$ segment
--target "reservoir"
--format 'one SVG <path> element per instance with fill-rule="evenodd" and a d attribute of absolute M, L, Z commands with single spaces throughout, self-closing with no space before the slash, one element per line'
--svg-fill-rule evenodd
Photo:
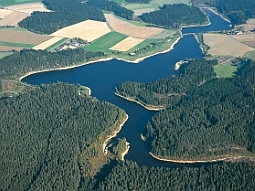
<path fill-rule="evenodd" d="M 178 42 L 171 51 L 150 57 L 137 64 L 114 59 L 109 61 L 104 61 L 86 65 L 80 67 L 67 70 L 46 72 L 31 75 L 23 79 L 24 82 L 38 85 L 43 83 L 46 84 L 60 81 L 75 84 L 79 84 L 90 87 L 92 91 L 92 95 L 98 99 L 103 101 L 107 101 L 123 109 L 130 116 L 117 137 L 121 138 L 125 137 L 131 146 L 128 153 L 125 157 L 126 159 L 135 161 L 138 165 L 157 166 L 173 166 L 182 165 L 173 163 L 160 161 L 153 158 L 149 155 L 149 148 L 146 142 L 142 141 L 140 135 L 147 123 L 156 112 L 157 111 L 148 111 L 141 106 L 135 103 L 127 101 L 115 95 L 114 92 L 115 87 L 119 84 L 126 81 L 151 82 L 156 80 L 173 76 L 176 72 L 174 68 L 175 63 L 182 59 L 191 58 L 202 58 L 202 52 L 195 38 L 191 33 L 195 33 L 208 30 L 226 30 L 230 28 L 229 23 L 208 9 L 206 12 L 211 22 L 211 26 L 200 27 L 184 28 L 182 32 L 185 34 Z"/>

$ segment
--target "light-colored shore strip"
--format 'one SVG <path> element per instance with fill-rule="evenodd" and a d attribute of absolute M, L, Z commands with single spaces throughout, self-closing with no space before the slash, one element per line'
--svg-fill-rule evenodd
<path fill-rule="evenodd" d="M 104 153 L 105 153 L 106 147 L 109 141 L 119 133 L 122 127 L 128 119 L 128 115 L 126 113 L 125 115 L 125 119 L 124 120 L 114 132 L 113 130 L 113 133 L 107 137 L 102 146 L 103 152 Z"/>
<path fill-rule="evenodd" d="M 113 59 L 122 60 L 126 62 L 134 63 L 138 63 L 142 61 L 147 58 L 160 54 L 165 53 L 170 51 L 174 48 L 175 44 L 177 44 L 180 39 L 179 37 L 170 47 L 170 48 L 164 51 L 162 51 L 140 58 L 139 58 L 134 61 L 132 61 L 120 58 L 115 58 L 111 57 L 107 58 L 103 58 L 96 60 L 91 61 L 82 63 L 80 64 L 64 67 L 55 68 L 42 70 L 28 72 L 28 73 L 24 75 L 19 78 L 20 81 L 24 78 L 30 75 L 38 73 L 53 71 L 62 70 L 66 70 L 83 66 L 88 64 L 95 63 L 102 61 L 108 61 Z"/>
<path fill-rule="evenodd" d="M 209 7 L 205 7 L 208 9 L 215 13 L 215 14 L 219 16 L 224 20 L 230 23 L 231 24 L 230 20 L 226 19 L 228 18 L 223 17 L 223 15 L 222 15 L 211 8 Z"/>
<path fill-rule="evenodd" d="M 161 161 L 176 163 L 185 164 L 203 163 L 214 162 L 226 161 L 239 160 L 243 158 L 245 158 L 254 159 L 255 157 L 243 156 L 229 157 L 231 156 L 227 157 L 227 156 L 222 158 L 207 160 L 176 160 L 164 158 L 159 157 L 150 152 L 148 153 L 154 158 Z"/>
<path fill-rule="evenodd" d="M 176 70 L 180 70 L 178 69 L 180 68 L 182 64 L 189 62 L 185 60 L 181 60 L 177 62 L 176 63 L 174 69 Z"/>
<path fill-rule="evenodd" d="M 130 143 L 126 142 L 126 149 L 121 155 L 121 160 L 124 161 L 124 158 L 126 154 L 127 154 L 130 148 Z"/>
<path fill-rule="evenodd" d="M 151 105 L 149 106 L 142 103 L 134 99 L 126 97 L 121 95 L 116 92 L 115 91 L 115 95 L 119 96 L 120 97 L 129 101 L 135 102 L 136 103 L 144 107 L 145 109 L 155 111 L 159 111 L 165 109 L 165 107 L 163 106 L 155 106 Z"/>

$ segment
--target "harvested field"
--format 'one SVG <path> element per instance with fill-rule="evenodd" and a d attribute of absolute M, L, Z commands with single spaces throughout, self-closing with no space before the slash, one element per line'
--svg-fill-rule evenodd
<path fill-rule="evenodd" d="M 245 53 L 254 49 L 232 38 L 231 36 L 218 34 L 204 34 L 204 43 L 210 47 L 208 53 L 214 56 L 227 55 L 236 57 L 243 56 Z"/>
<path fill-rule="evenodd" d="M 240 42 L 245 44 L 245 45 L 249 46 L 253 48 L 255 48 L 255 34 L 248 34 L 244 35 L 232 35 L 231 37 Z"/>
<path fill-rule="evenodd" d="M 254 29 L 255 29 L 255 20 L 253 17 L 252 19 L 248 19 L 246 23 L 247 24 L 238 25 L 238 27 L 243 27 L 244 29 L 244 31 L 248 31 Z"/>
<path fill-rule="evenodd" d="M 78 37 L 89 42 L 91 42 L 108 33 L 111 32 L 111 31 L 105 22 L 95 21 L 91 20 L 87 20 L 64 28 L 57 31 L 50 35 L 53 36 L 64 37 L 71 38 Z"/>
<path fill-rule="evenodd" d="M 0 26 L 18 26 L 18 22 L 19 22 L 31 14 L 20 12 L 14 11 L 16 12 L 11 12 L 13 13 L 9 14 L 0 21 Z"/>
<path fill-rule="evenodd" d="M 22 30 L 18 31 L 20 30 L 4 29 L 0 29 L 0 41 L 7 42 L 19 43 L 32 44 L 36 45 L 41 43 L 53 37 L 50 36 L 44 35 L 42 35 L 36 34 L 29 31 L 24 30 L 24 31 Z"/>
<path fill-rule="evenodd" d="M 24 49 L 21 47 L 17 47 L 5 46 L 1 46 L 0 44 L 0 51 L 8 51 L 17 50 L 18 51 Z"/>
<path fill-rule="evenodd" d="M 0 9 L 0 18 L 3 18 L 12 13 L 13 11 L 5 9 Z"/>
<path fill-rule="evenodd" d="M 113 50 L 122 51 L 127 51 L 137 45 L 143 41 L 145 40 L 143 39 L 135 38 L 131 37 L 127 37 L 127 38 L 118 43 L 114 46 L 109 49 Z"/>
<path fill-rule="evenodd" d="M 126 35 L 131 37 L 138 38 L 143 38 L 143 39 L 155 36 L 156 35 L 157 35 L 163 31 L 164 30 L 159 28 L 153 27 L 143 27 L 137 26 L 119 19 L 114 16 L 115 15 L 109 14 L 105 14 L 105 18 L 106 18 L 108 24 L 110 25 L 111 29 L 115 31 Z"/>
<path fill-rule="evenodd" d="M 61 37 L 54 37 L 50 39 L 34 47 L 33 48 L 33 49 L 38 50 L 43 50 L 47 48 L 53 44 L 61 40 L 63 38 Z"/>
<path fill-rule="evenodd" d="M 37 2 L 33 3 L 20 4 L 8 6 L 6 8 L 10 10 L 26 13 L 30 14 L 35 11 L 47 12 L 51 11 L 44 7 L 46 6 L 42 5 L 44 4 L 40 2 Z"/>

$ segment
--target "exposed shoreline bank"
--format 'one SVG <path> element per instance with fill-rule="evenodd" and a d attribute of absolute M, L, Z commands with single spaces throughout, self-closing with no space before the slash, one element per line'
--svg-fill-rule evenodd
<path fill-rule="evenodd" d="M 125 113 L 125 118 L 124 120 L 118 127 L 115 131 L 113 131 L 111 135 L 108 135 L 108 136 L 104 142 L 102 146 L 103 152 L 105 154 L 107 149 L 106 147 L 109 142 L 112 138 L 116 137 L 116 136 L 120 131 L 122 128 L 122 127 L 128 119 L 130 117 L 126 114 Z M 129 151 L 126 151 L 126 153 L 125 152 L 123 157 L 126 156 L 124 155 Z"/>
<path fill-rule="evenodd" d="M 138 101 L 131 98 L 126 97 L 119 94 L 115 91 L 115 95 L 119 96 L 120 97 L 129 101 L 134 102 L 144 107 L 145 109 L 153 111 L 159 111 L 165 109 L 165 107 L 161 106 L 149 106 L 142 103 Z"/>
<path fill-rule="evenodd" d="M 183 164 L 187 164 L 204 163 L 216 162 L 225 161 L 233 161 L 243 159 L 241 158 L 248 159 L 246 158 L 250 159 L 254 159 L 254 157 L 244 156 L 237 156 L 229 157 L 231 156 L 227 157 L 227 156 L 222 158 L 207 160 L 176 160 L 164 158 L 159 157 L 150 152 L 148 153 L 154 158 L 161 161 L 168 162 Z"/>
<path fill-rule="evenodd" d="M 120 158 L 123 162 L 124 160 L 125 155 L 128 153 L 128 152 L 130 148 L 130 143 L 126 142 L 126 150 L 121 154 L 121 158 Z"/>

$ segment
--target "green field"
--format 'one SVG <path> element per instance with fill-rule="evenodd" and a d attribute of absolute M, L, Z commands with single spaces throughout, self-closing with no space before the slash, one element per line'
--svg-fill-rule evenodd
<path fill-rule="evenodd" d="M 251 51 L 250 51 L 244 54 L 246 55 L 242 56 L 245 58 L 248 58 L 252 60 L 255 60 L 255 50 Z"/>
<path fill-rule="evenodd" d="M 4 6 L 8 6 L 18 4 L 30 3 L 37 2 L 42 2 L 42 0 L 0 0 L 0 5 Z"/>
<path fill-rule="evenodd" d="M 229 78 L 233 76 L 234 74 L 235 76 L 234 72 L 236 72 L 239 67 L 240 66 L 236 66 L 227 64 L 219 64 L 215 66 L 214 67 L 214 71 L 218 77 L 223 78 Z"/>
<path fill-rule="evenodd" d="M 45 50 L 49 51 L 57 47 L 68 39 L 69 38 L 63 38 L 61 39 L 55 43 L 46 48 Z"/>
<path fill-rule="evenodd" d="M 111 32 L 103 36 L 88 46 L 84 46 L 84 49 L 87 51 L 102 51 L 106 53 L 109 53 L 113 51 L 109 50 L 109 48 L 110 48 L 127 37 L 128 36 L 115 32 Z"/>
<path fill-rule="evenodd" d="M 114 1 L 120 4 L 122 4 L 122 6 L 128 8 L 126 9 L 134 10 L 143 9 L 152 8 L 156 10 L 157 10 L 165 4 L 184 4 L 191 5 L 191 1 L 189 0 L 153 0 L 148 4 L 126 4 L 122 3 L 125 1 L 120 0 L 116 0 Z"/>
<path fill-rule="evenodd" d="M 0 52 L 0 59 L 4 57 L 12 54 L 12 52 Z"/>
<path fill-rule="evenodd" d="M 18 43 L 8 42 L 4 42 L 0 41 L 0 46 L 16 47 L 27 48 L 31 48 L 35 45 L 30 44 Z"/>

